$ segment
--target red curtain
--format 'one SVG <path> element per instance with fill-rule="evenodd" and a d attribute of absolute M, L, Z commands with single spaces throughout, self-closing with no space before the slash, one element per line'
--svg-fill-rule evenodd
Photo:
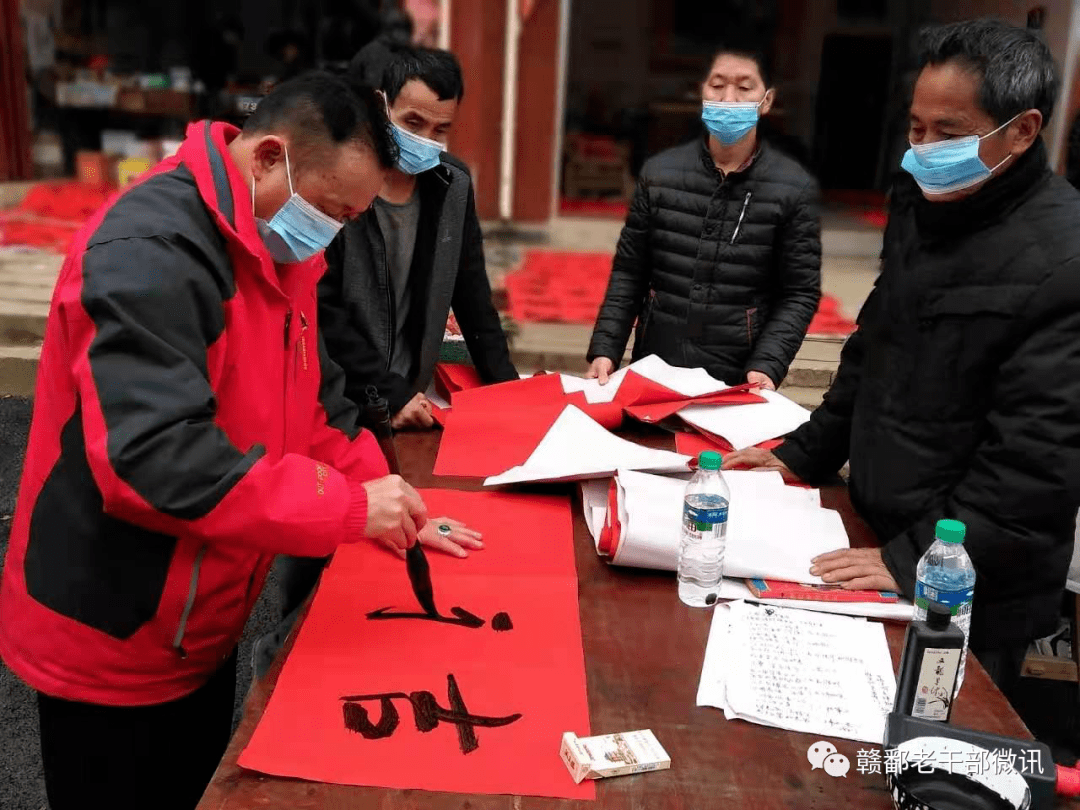
<path fill-rule="evenodd" d="M 19 0 L 0 0 L 0 181 L 30 179 L 32 171 L 30 152 L 30 124 L 27 106 L 27 92 L 23 35 L 19 10 Z"/>

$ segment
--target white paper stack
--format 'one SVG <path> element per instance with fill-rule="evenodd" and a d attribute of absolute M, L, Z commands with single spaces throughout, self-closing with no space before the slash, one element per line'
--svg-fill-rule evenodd
<path fill-rule="evenodd" d="M 696 405 L 682 409 L 678 414 L 683 420 L 706 433 L 724 438 L 737 450 L 748 448 L 763 442 L 781 437 L 795 430 L 810 419 L 810 411 L 778 392 L 763 390 L 759 394 L 768 402 L 726 406 L 706 405 Z"/>
<path fill-rule="evenodd" d="M 524 464 L 485 480 L 485 486 L 532 482 L 547 482 L 609 477 L 618 469 L 645 470 L 660 472 L 686 471 L 692 457 L 668 451 L 651 449 L 617 437 L 576 407 L 567 406 Z"/>
<path fill-rule="evenodd" d="M 724 568 L 725 576 L 738 578 L 755 577 L 816 584 L 822 581 L 809 573 L 810 560 L 819 554 L 850 546 L 846 531 L 838 512 L 820 507 L 820 496 L 816 491 L 786 486 L 778 472 L 725 471 L 724 477 L 731 491 Z M 619 520 L 622 528 L 619 545 L 612 560 L 613 564 L 673 571 L 677 568 L 685 480 L 621 469 L 617 474 Z"/>
<path fill-rule="evenodd" d="M 896 686 L 891 657 L 882 625 L 860 619 L 737 602 L 715 608 L 696 703 L 723 709 L 726 717 L 826 737 L 837 737 L 877 744 L 883 742 L 886 718 L 892 707 Z"/>

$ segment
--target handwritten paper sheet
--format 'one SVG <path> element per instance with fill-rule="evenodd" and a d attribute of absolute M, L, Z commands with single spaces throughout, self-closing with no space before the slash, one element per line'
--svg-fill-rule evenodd
<path fill-rule="evenodd" d="M 811 734 L 880 744 L 884 738 L 885 721 L 895 695 L 895 678 L 883 626 L 860 619 L 736 601 L 715 611 L 696 703 L 723 709 L 726 717 Z"/>
<path fill-rule="evenodd" d="M 403 561 L 366 541 L 340 547 L 325 573 L 265 712 L 240 760 L 240 766 L 265 773 L 332 783 L 467 793 L 496 793 L 590 799 L 596 794 L 593 782 L 575 785 L 557 754 L 563 731 L 590 734 L 570 505 L 567 498 L 428 490 L 422 496 L 433 515 L 449 514 L 484 533 L 485 548 L 462 560 L 432 551 L 428 553 L 437 614 L 425 614 L 415 600 Z"/>

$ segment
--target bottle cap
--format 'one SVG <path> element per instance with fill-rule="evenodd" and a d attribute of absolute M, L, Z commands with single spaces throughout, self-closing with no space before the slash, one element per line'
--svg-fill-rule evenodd
<path fill-rule="evenodd" d="M 952 544 L 958 544 L 964 541 L 966 533 L 966 529 L 965 524 L 957 520 L 947 519 L 942 519 L 936 524 L 935 537 L 945 543 Z"/>
<path fill-rule="evenodd" d="M 930 629 L 937 630 L 943 630 L 947 628 L 951 621 L 951 612 L 948 607 L 936 601 L 930 601 L 928 604 L 928 613 L 925 621 Z"/>
<path fill-rule="evenodd" d="M 698 465 L 700 469 L 714 471 L 720 469 L 723 459 L 720 453 L 713 451 L 704 451 L 700 453 L 698 460 Z"/>

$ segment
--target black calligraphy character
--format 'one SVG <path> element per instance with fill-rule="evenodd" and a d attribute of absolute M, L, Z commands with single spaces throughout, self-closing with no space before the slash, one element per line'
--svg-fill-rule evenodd
<path fill-rule="evenodd" d="M 346 702 L 343 706 L 344 724 L 347 729 L 360 734 L 367 740 L 383 739 L 392 735 L 399 725 L 399 715 L 391 699 L 399 695 L 391 694 L 371 697 L 378 697 L 380 701 L 381 712 L 380 721 L 376 724 L 371 723 L 367 710 L 358 702 Z"/>
<path fill-rule="evenodd" d="M 460 607 L 453 607 L 450 611 L 454 618 L 443 616 L 439 614 L 429 614 L 425 612 L 392 612 L 392 608 L 384 607 L 371 612 L 366 615 L 369 620 L 401 619 L 411 619 L 424 620 L 457 625 L 473 629 L 481 627 L 485 624 L 485 620 Z"/>
<path fill-rule="evenodd" d="M 346 729 L 360 734 L 368 740 L 387 738 L 393 734 L 399 723 L 399 716 L 392 702 L 395 699 L 407 699 L 412 707 L 417 730 L 423 733 L 431 732 L 442 722 L 453 723 L 457 728 L 460 748 L 463 754 L 468 754 L 477 749 L 479 744 L 475 731 L 476 727 L 492 728 L 505 726 L 517 721 L 522 715 L 518 713 L 501 717 L 488 717 L 469 713 L 453 673 L 447 675 L 449 708 L 444 708 L 439 705 L 433 693 L 426 691 L 408 693 L 396 692 L 342 697 L 344 722 Z M 367 700 L 380 700 L 381 717 L 377 724 L 372 724 L 367 711 L 360 703 Z"/>
<path fill-rule="evenodd" d="M 504 632 L 513 629 L 513 624 L 508 613 L 504 612 L 499 612 L 491 619 L 492 629 L 498 632 Z"/>

